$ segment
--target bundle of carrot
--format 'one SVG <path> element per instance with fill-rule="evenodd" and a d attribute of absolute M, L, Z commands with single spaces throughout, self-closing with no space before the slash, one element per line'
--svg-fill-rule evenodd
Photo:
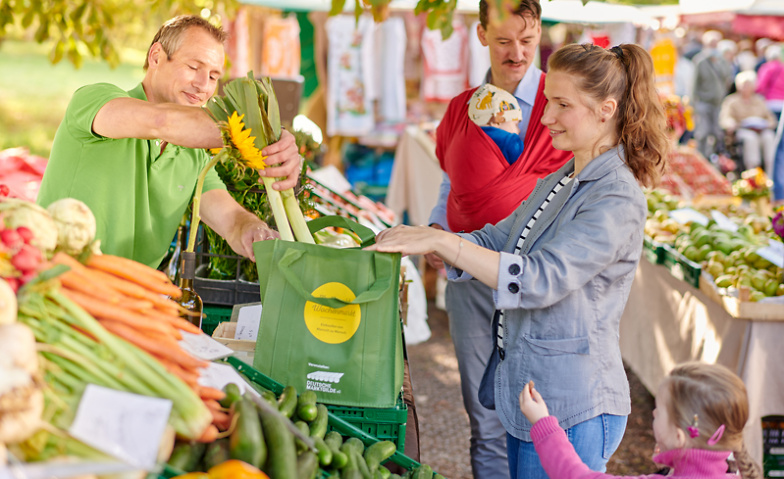
<path fill-rule="evenodd" d="M 223 391 L 198 385 L 198 380 L 201 368 L 207 366 L 207 362 L 194 357 L 179 345 L 178 340 L 182 338 L 181 331 L 200 334 L 201 329 L 179 316 L 180 306 L 170 298 L 178 298 L 182 292 L 177 286 L 173 285 L 164 273 L 132 260 L 107 254 L 91 255 L 84 265 L 72 257 L 61 252 L 52 257 L 52 263 L 66 265 L 71 269 L 59 276 L 63 289 L 63 294 L 81 307 L 98 321 L 106 330 L 136 346 L 152 356 L 171 373 L 179 378 L 199 396 L 214 417 L 212 423 L 199 438 L 208 443 L 217 436 L 220 430 L 227 430 L 230 422 L 229 415 L 221 407 L 218 401 L 225 397 Z"/>

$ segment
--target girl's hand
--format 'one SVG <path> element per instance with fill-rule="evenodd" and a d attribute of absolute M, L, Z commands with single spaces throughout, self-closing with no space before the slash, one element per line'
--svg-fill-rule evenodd
<path fill-rule="evenodd" d="M 530 381 L 523 389 L 519 395 L 520 409 L 532 425 L 536 423 L 540 419 L 549 415 L 548 409 L 542 397 L 534 387 L 533 381 Z"/>
<path fill-rule="evenodd" d="M 375 245 L 365 248 L 372 251 L 387 252 L 397 252 L 406 255 L 426 255 L 435 251 L 440 235 L 451 235 L 449 233 L 432 228 L 424 226 L 413 227 L 404 225 L 400 225 L 382 231 L 377 235 Z"/>

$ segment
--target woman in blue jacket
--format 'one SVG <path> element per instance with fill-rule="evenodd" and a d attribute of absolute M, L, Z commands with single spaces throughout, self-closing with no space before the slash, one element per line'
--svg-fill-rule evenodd
<path fill-rule="evenodd" d="M 647 51 L 630 43 L 606 50 L 589 44 L 562 47 L 550 57 L 544 95 L 549 99 L 541 121 L 549 128 L 554 148 L 573 152 L 574 157 L 559 170 L 539 181 L 531 196 L 508 218 L 470 234 L 454 234 L 430 228 L 400 226 L 381 232 L 372 250 L 416 254 L 435 253 L 451 266 L 447 273 L 452 281 L 475 279 L 493 288 L 498 320 L 498 339 L 488 383 L 479 395 L 493 397 L 499 418 L 506 429 L 511 478 L 546 478 L 531 442 L 530 425 L 517 406 L 517 397 L 527 382 L 533 380 L 583 460 L 594 470 L 604 471 L 607 460 L 621 441 L 630 409 L 629 389 L 619 349 L 619 324 L 641 253 L 647 207 L 640 184 L 651 186 L 658 181 L 667 155 L 666 120 L 653 83 L 653 64 Z"/>

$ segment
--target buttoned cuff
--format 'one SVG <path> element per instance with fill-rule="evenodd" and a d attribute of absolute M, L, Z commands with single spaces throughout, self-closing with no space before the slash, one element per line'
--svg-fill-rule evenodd
<path fill-rule="evenodd" d="M 494 292 L 494 300 L 497 309 L 516 309 L 520 307 L 521 299 L 520 293 L 523 272 L 522 257 L 511 253 L 501 252 L 500 258 L 497 288 Z"/>

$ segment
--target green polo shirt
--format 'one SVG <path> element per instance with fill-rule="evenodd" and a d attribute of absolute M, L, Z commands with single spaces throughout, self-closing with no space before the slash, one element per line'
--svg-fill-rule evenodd
<path fill-rule="evenodd" d="M 129 258 L 156 268 L 166 253 L 183 215 L 193 195 L 198 175 L 210 158 L 205 150 L 185 148 L 170 144 L 161 153 L 159 140 L 113 139 L 100 136 L 92 132 L 92 123 L 98 111 L 110 100 L 123 97 L 147 99 L 141 84 L 127 92 L 113 85 L 102 83 L 82 87 L 75 92 L 55 136 L 51 154 L 36 202 L 45 207 L 57 199 L 69 197 L 79 199 L 88 205 L 96 217 L 98 238 L 103 252 Z M 205 179 L 203 191 L 226 187 L 212 168 Z"/>

